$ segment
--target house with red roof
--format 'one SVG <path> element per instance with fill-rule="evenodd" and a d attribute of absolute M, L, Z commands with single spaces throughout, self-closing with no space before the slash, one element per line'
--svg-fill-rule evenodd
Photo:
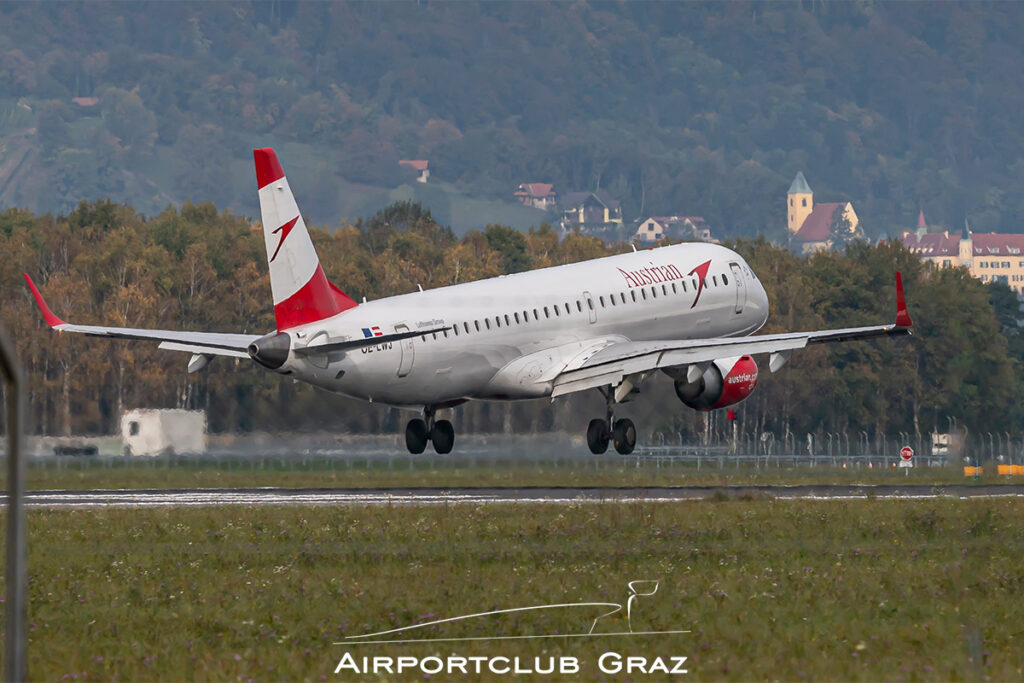
<path fill-rule="evenodd" d="M 665 238 L 718 243 L 718 241 L 712 237 L 710 228 L 706 223 L 703 217 L 674 215 L 670 216 L 652 216 L 640 222 L 633 237 L 634 240 L 645 243 L 652 243 Z"/>
<path fill-rule="evenodd" d="M 798 172 L 787 193 L 787 224 L 791 244 L 805 254 L 834 247 L 836 238 L 841 236 L 836 232 L 848 233 L 844 240 L 860 237 L 859 219 L 850 202 L 814 203 L 813 193 L 802 172 Z"/>
<path fill-rule="evenodd" d="M 553 185 L 544 183 L 525 183 L 519 185 L 514 193 L 515 198 L 524 205 L 543 210 L 551 210 L 555 208 L 556 202 L 556 195 L 553 189 Z"/>
<path fill-rule="evenodd" d="M 417 172 L 417 176 L 416 181 L 422 183 L 427 183 L 430 174 L 429 169 L 429 160 L 400 160 L 399 165 L 411 168 Z"/>

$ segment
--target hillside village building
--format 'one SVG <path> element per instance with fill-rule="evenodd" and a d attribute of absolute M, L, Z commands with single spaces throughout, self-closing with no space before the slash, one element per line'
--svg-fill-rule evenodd
<path fill-rule="evenodd" d="M 917 232 L 905 232 L 901 240 L 904 246 L 925 260 L 933 262 L 939 267 L 963 266 L 967 268 L 972 276 L 984 282 L 1003 282 L 1021 297 L 1024 292 L 1024 234 L 972 233 L 966 225 L 960 236 L 951 235 L 947 230 L 941 233 L 928 233 L 923 230 L 923 214 Z"/>
<path fill-rule="evenodd" d="M 648 218 L 640 223 L 634 236 L 635 240 L 646 243 L 652 243 L 664 238 L 717 243 L 719 242 L 711 237 L 711 230 L 702 217 L 696 216 L 653 216 Z"/>
<path fill-rule="evenodd" d="M 411 168 L 417 173 L 416 181 L 420 183 L 427 183 L 430 175 L 428 160 L 400 160 L 399 165 Z"/>
<path fill-rule="evenodd" d="M 554 210 L 556 202 L 556 194 L 553 190 L 553 185 L 544 183 L 525 183 L 519 185 L 514 193 L 516 200 L 527 206 L 543 210 Z"/>
<path fill-rule="evenodd" d="M 841 217 L 845 217 L 849 227 L 851 237 L 859 235 L 859 220 L 850 202 L 826 203 L 814 204 L 813 193 L 802 172 L 798 172 L 787 193 L 787 225 L 791 243 L 804 254 L 831 248 L 833 226 Z"/>
<path fill-rule="evenodd" d="M 560 202 L 563 212 L 563 217 L 561 223 L 562 229 L 568 229 L 577 225 L 587 229 L 603 228 L 609 226 L 622 226 L 622 219 L 621 204 L 616 200 L 609 198 L 598 192 L 573 192 L 565 194 Z"/>

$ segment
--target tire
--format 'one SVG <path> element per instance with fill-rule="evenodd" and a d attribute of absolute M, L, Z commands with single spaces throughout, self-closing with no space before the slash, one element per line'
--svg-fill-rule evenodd
<path fill-rule="evenodd" d="M 628 419 L 620 419 L 615 422 L 613 430 L 614 444 L 616 451 L 622 455 L 627 455 L 633 452 L 636 444 L 636 430 L 632 421 Z"/>
<path fill-rule="evenodd" d="M 596 455 L 602 454 L 606 452 L 609 442 L 609 438 L 607 422 L 601 419 L 594 419 L 589 422 L 587 433 L 587 443 L 591 452 Z"/>
<path fill-rule="evenodd" d="M 408 421 L 405 435 L 407 448 L 411 454 L 419 454 L 424 452 L 428 439 L 426 424 L 423 420 L 418 418 Z"/>
<path fill-rule="evenodd" d="M 455 438 L 455 432 L 453 426 L 450 421 L 444 420 L 437 420 L 431 434 L 431 438 L 435 451 L 439 454 L 445 454 L 450 453 L 453 447 Z"/>

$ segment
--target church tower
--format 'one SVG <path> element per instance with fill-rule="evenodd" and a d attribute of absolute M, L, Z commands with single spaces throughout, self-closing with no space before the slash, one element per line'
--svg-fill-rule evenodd
<path fill-rule="evenodd" d="M 791 236 L 799 231 L 805 220 L 813 210 L 813 194 L 802 172 L 798 172 L 787 193 L 787 213 L 788 217 L 787 226 Z"/>

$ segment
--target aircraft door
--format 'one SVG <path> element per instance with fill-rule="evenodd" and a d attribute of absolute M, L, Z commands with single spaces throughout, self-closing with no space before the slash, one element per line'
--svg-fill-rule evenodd
<path fill-rule="evenodd" d="M 736 299 L 735 314 L 742 314 L 746 300 L 746 284 L 741 266 L 737 263 L 731 261 L 730 265 L 732 276 L 736 284 Z"/>
<path fill-rule="evenodd" d="M 415 337 L 412 337 L 398 341 L 400 352 L 400 361 L 397 373 L 397 377 L 404 377 L 408 375 L 413 365 L 414 359 L 414 352 L 413 341 Z M 399 334 L 409 332 L 409 327 L 405 324 L 396 324 L 394 332 Z"/>
<path fill-rule="evenodd" d="M 584 292 L 583 295 L 588 309 L 589 315 L 589 320 L 592 325 L 596 322 L 596 308 L 592 296 L 589 292 Z"/>

